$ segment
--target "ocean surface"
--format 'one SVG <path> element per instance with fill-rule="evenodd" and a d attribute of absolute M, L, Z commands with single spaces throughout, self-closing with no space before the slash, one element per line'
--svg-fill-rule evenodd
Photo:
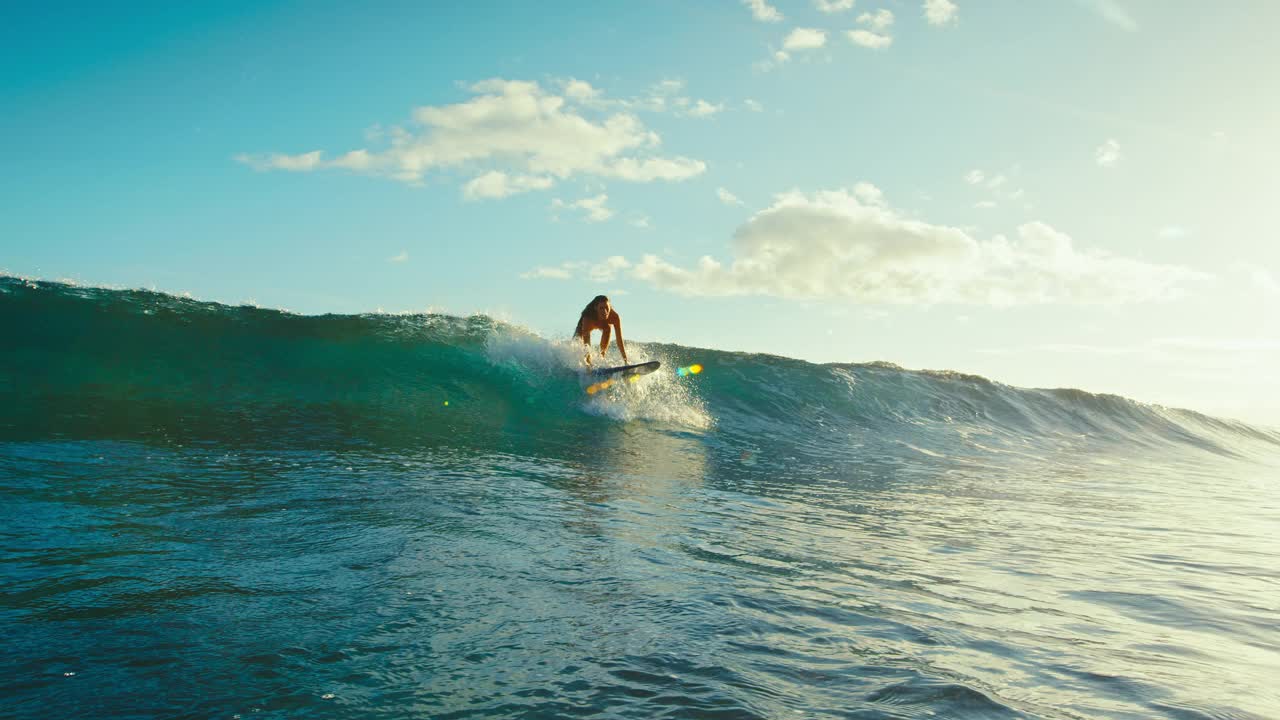
<path fill-rule="evenodd" d="M 1280 705 L 1280 432 L 1072 389 L 1023 389 L 960 373 L 906 370 L 888 363 L 818 365 L 781 357 L 632 342 L 632 360 L 661 359 L 662 371 L 588 396 L 570 344 L 480 316 L 410 315 L 311 316 L 202 302 L 154 292 L 110 290 L 0 276 L 0 718 L 1278 718 Z M 704 372 L 680 377 L 673 369 L 695 363 Z"/>

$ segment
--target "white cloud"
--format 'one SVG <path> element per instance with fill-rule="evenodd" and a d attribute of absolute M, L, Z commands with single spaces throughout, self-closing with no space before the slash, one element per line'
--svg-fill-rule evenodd
<path fill-rule="evenodd" d="M 600 96 L 600 92 L 588 83 L 577 79 L 571 78 L 565 82 L 564 91 L 566 97 L 579 102 L 584 102 L 594 100 Z"/>
<path fill-rule="evenodd" d="M 857 22 L 868 27 L 873 31 L 877 33 L 881 33 L 893 25 L 894 21 L 894 15 L 890 10 L 884 9 L 880 9 L 873 13 L 868 12 L 858 16 Z"/>
<path fill-rule="evenodd" d="M 394 263 L 402 263 L 408 261 L 410 255 L 405 251 L 401 251 L 400 253 L 392 257 L 388 258 L 388 261 Z"/>
<path fill-rule="evenodd" d="M 617 275 L 619 271 L 629 268 L 631 264 L 625 257 L 619 256 L 611 256 L 602 262 L 594 265 L 589 269 L 588 274 L 591 280 L 598 282 L 605 282 L 612 281 Z"/>
<path fill-rule="evenodd" d="M 875 49 L 881 49 L 889 47 L 892 43 L 892 37 L 886 35 L 882 35 L 869 31 L 860 29 L 858 30 L 848 31 L 847 35 L 851 41 L 860 46 Z"/>
<path fill-rule="evenodd" d="M 831 14 L 847 11 L 853 8 L 855 4 L 855 0 L 814 0 L 814 4 L 815 8 L 824 13 Z"/>
<path fill-rule="evenodd" d="M 490 171 L 466 183 L 463 189 L 463 194 L 466 199 L 472 200 L 481 199 L 502 198 L 527 191 L 548 189 L 554 185 L 554 180 L 549 177 L 528 176 L 522 175 L 512 176 L 500 171 Z"/>
<path fill-rule="evenodd" d="M 1138 27 L 1136 22 L 1124 6 L 1115 0 L 1077 0 L 1094 11 L 1107 21 L 1127 31 L 1136 31 Z"/>
<path fill-rule="evenodd" d="M 872 184 L 867 182 L 858 182 L 853 189 L 853 193 L 856 198 L 867 205 L 878 206 L 884 206 L 885 204 L 883 193 L 879 188 Z"/>
<path fill-rule="evenodd" d="M 1025 194 L 1023 188 L 1009 189 L 1011 176 L 1016 178 L 1020 171 L 1020 165 L 1015 164 L 1002 172 L 989 172 L 979 168 L 969 171 L 964 177 L 964 181 L 968 184 L 986 192 L 987 198 L 976 203 L 974 207 L 978 209 L 989 209 L 997 206 L 996 200 L 1020 200 Z"/>
<path fill-rule="evenodd" d="M 603 193 L 595 196 L 567 203 L 559 198 L 553 199 L 552 204 L 553 209 L 577 210 L 582 212 L 584 221 L 589 222 L 602 222 L 610 219 L 615 215 L 614 211 L 606 206 L 608 195 Z"/>
<path fill-rule="evenodd" d="M 740 206 L 744 204 L 739 198 L 725 188 L 721 187 L 717 189 L 717 196 L 722 203 L 729 205 Z"/>
<path fill-rule="evenodd" d="M 784 39 L 783 46 L 785 50 L 804 50 L 822 48 L 826 42 L 826 32 L 818 29 L 804 28 L 796 28 Z"/>
<path fill-rule="evenodd" d="M 858 23 L 870 29 L 851 30 L 846 33 L 850 40 L 858 45 L 873 49 L 881 49 L 889 47 L 894 39 L 887 32 L 894 22 L 894 14 L 885 8 L 873 12 L 862 13 L 857 19 Z"/>
<path fill-rule="evenodd" d="M 950 0 L 925 0 L 923 7 L 926 19 L 929 24 L 937 26 L 944 25 L 953 22 L 956 17 L 958 8 L 956 4 Z"/>
<path fill-rule="evenodd" d="M 559 81 L 566 97 L 580 102 L 586 107 L 597 110 L 620 110 L 630 112 L 672 113 L 680 117 L 708 117 L 724 110 L 724 104 L 712 103 L 704 99 L 697 99 L 684 95 L 685 83 L 682 79 L 674 78 L 665 79 L 651 86 L 645 94 L 636 97 L 615 99 L 605 98 L 601 92 L 583 81 L 571 79 Z"/>
<path fill-rule="evenodd" d="M 463 187 L 468 198 L 503 197 L 518 192 L 546 189 L 576 174 L 641 182 L 688 179 L 705 171 L 705 163 L 684 156 L 666 157 L 654 154 L 662 140 L 634 115 L 624 111 L 596 119 L 584 112 L 600 104 L 599 92 L 583 81 L 568 80 L 562 96 L 548 91 L 535 82 L 494 79 L 477 83 L 468 88 L 476 97 L 458 104 L 417 108 L 412 115 L 417 126 L 411 130 L 397 127 L 377 133 L 389 143 L 383 150 L 356 149 L 327 162 L 319 150 L 292 156 L 275 153 L 263 156 L 237 155 L 236 160 L 259 170 L 312 171 L 327 168 L 339 168 L 419 184 L 429 172 L 455 172 L 471 178 Z M 714 106 L 689 103 L 689 114 L 708 114 Z"/>
<path fill-rule="evenodd" d="M 1109 139 L 1095 150 L 1095 161 L 1099 166 L 1108 168 L 1116 166 L 1121 158 L 1121 151 L 1120 144 L 1114 139 Z"/>
<path fill-rule="evenodd" d="M 764 108 L 761 103 L 753 99 L 746 99 L 744 102 L 745 107 L 749 110 L 753 112 L 762 112 Z"/>
<path fill-rule="evenodd" d="M 640 160 L 630 157 L 617 159 L 610 168 L 602 168 L 599 174 L 605 177 L 612 177 L 637 182 L 648 182 L 660 179 L 674 181 L 682 180 L 702 173 L 706 167 L 703 162 L 681 157 L 672 159 L 664 158 L 648 158 Z"/>
<path fill-rule="evenodd" d="M 687 111 L 688 116 L 699 117 L 708 117 L 720 112 L 724 109 L 724 104 L 712 104 L 704 100 L 699 99 L 691 105 Z"/>
<path fill-rule="evenodd" d="M 757 21 L 766 22 L 781 22 L 785 17 L 775 8 L 771 6 L 764 0 L 743 0 L 743 4 L 751 10 L 753 16 Z"/>
<path fill-rule="evenodd" d="M 292 156 L 276 153 L 263 156 L 256 156 L 242 153 L 233 157 L 236 161 L 249 166 L 258 171 L 277 170 L 282 170 L 298 172 L 305 172 L 313 170 L 321 166 L 322 162 L 322 154 L 319 150 Z"/>
<path fill-rule="evenodd" d="M 585 277 L 595 282 L 608 282 L 614 280 L 620 272 L 632 267 L 632 263 L 622 256 L 612 256 L 599 263 L 591 264 L 580 262 L 566 262 L 554 267 L 540 266 L 519 276 L 524 279 L 548 279 L 565 280 L 572 279 L 575 275 Z"/>
<path fill-rule="evenodd" d="M 808 195 L 795 191 L 779 195 L 772 206 L 756 214 L 735 232 L 730 245 L 731 260 L 725 263 L 708 256 L 690 268 L 680 267 L 649 253 L 628 268 L 628 275 L 657 287 L 684 295 L 763 295 L 790 298 L 848 298 L 867 303 L 1008 305 L 1042 303 L 1122 303 L 1165 299 L 1178 295 L 1185 285 L 1205 277 L 1188 269 L 1114 256 L 1101 250 L 1078 250 L 1070 237 L 1038 221 L 1020 226 L 1014 239 L 997 236 L 982 242 L 962 230 L 911 219 L 883 203 L 879 190 L 867 183 L 861 189 L 825 191 Z"/>

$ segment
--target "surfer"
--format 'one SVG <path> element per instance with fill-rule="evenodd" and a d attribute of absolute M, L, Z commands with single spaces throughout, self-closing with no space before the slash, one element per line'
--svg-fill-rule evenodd
<path fill-rule="evenodd" d="M 591 365 L 590 344 L 590 335 L 593 330 L 601 330 L 600 353 L 603 359 L 609 346 L 613 329 L 617 330 L 617 344 L 624 363 L 628 361 L 622 333 L 619 314 L 614 310 L 608 297 L 604 295 L 598 295 L 582 310 L 574 335 L 588 347 L 585 358 L 587 365 Z"/>

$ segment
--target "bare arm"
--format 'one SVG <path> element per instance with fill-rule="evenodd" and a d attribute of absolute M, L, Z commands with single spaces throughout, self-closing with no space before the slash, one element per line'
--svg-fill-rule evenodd
<path fill-rule="evenodd" d="M 590 328 L 584 332 L 583 327 L 584 323 L 581 317 L 575 330 L 575 337 L 581 340 L 586 349 L 584 358 L 586 365 L 591 366 L 590 341 Z"/>
<path fill-rule="evenodd" d="M 600 353 L 602 358 L 606 357 L 607 350 L 610 343 L 612 329 L 607 323 L 602 329 L 600 344 Z"/>
<path fill-rule="evenodd" d="M 619 350 L 624 362 L 625 363 L 629 362 L 627 356 L 621 328 L 620 316 L 615 312 L 611 320 L 612 323 L 617 332 L 617 340 Z"/>

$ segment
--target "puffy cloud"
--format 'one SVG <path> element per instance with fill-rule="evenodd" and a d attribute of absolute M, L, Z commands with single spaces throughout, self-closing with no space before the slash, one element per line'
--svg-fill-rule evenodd
<path fill-rule="evenodd" d="M 628 157 L 618 159 L 609 167 L 601 168 L 597 174 L 637 182 L 648 182 L 661 179 L 674 181 L 683 180 L 702 173 L 706 167 L 703 162 L 681 157 L 677 158 L 657 158 L 637 159 Z"/>
<path fill-rule="evenodd" d="M 855 4 L 855 0 L 815 0 L 814 5 L 821 12 L 831 14 L 847 11 L 853 8 Z"/>
<path fill-rule="evenodd" d="M 583 102 L 591 101 L 599 98 L 600 92 L 589 83 L 571 78 L 564 82 L 564 92 L 566 97 L 576 101 Z"/>
<path fill-rule="evenodd" d="M 929 24 L 937 26 L 948 24 L 955 20 L 958 10 L 957 5 L 949 0 L 925 0 L 923 7 L 926 19 Z"/>
<path fill-rule="evenodd" d="M 239 155 L 235 159 L 259 170 L 312 171 L 327 168 L 339 168 L 417 184 L 430 172 L 452 171 L 472 176 L 462 190 L 467 198 L 495 198 L 532 190 L 544 190 L 569 177 L 584 175 L 641 182 L 683 180 L 704 172 L 706 164 L 688 157 L 655 155 L 662 140 L 630 112 L 619 112 L 600 118 L 591 118 L 585 111 L 601 103 L 599 92 L 584 81 L 572 80 L 565 83 L 563 96 L 547 91 L 535 82 L 492 79 L 471 85 L 472 99 L 452 105 L 419 107 L 413 113 L 416 128 L 380 130 L 374 135 L 390 145 L 380 150 L 357 149 L 327 161 L 320 150 L 292 156 L 275 153 L 263 156 Z M 686 103 L 690 115 L 707 115 L 719 110 L 717 106 Z"/>
<path fill-rule="evenodd" d="M 743 4 L 749 8 L 753 16 L 757 21 L 766 22 L 781 22 L 785 17 L 774 7 L 769 5 L 766 0 L 743 0 Z"/>
<path fill-rule="evenodd" d="M 1109 139 L 1095 150 L 1095 161 L 1099 166 L 1108 168 L 1116 166 L 1121 158 L 1121 151 L 1120 144 L 1115 139 Z"/>
<path fill-rule="evenodd" d="M 826 34 L 823 30 L 807 28 L 797 28 L 786 37 L 783 43 L 784 49 L 789 51 L 815 49 L 823 47 L 826 42 Z"/>
<path fill-rule="evenodd" d="M 864 13 L 857 18 L 857 22 L 869 29 L 860 29 L 848 31 L 847 35 L 851 41 L 858 45 L 873 49 L 881 49 L 889 47 L 894 39 L 886 32 L 893 24 L 895 19 L 893 13 L 885 8 L 873 12 Z"/>
<path fill-rule="evenodd" d="M 848 31 L 847 35 L 851 41 L 860 46 L 875 49 L 882 49 L 890 46 L 893 40 L 891 36 L 883 35 L 861 29 Z"/>
<path fill-rule="evenodd" d="M 691 267 L 682 267 L 650 253 L 628 268 L 629 275 L 659 288 L 685 295 L 764 295 L 788 298 L 848 298 L 867 303 L 921 304 L 944 303 L 1003 305 L 1042 303 L 1120 303 L 1166 299 L 1178 295 L 1186 284 L 1205 277 L 1181 267 L 1148 263 L 1095 250 L 1078 250 L 1070 237 L 1039 221 L 1022 225 L 1013 239 L 1000 236 L 980 241 L 960 229 L 908 218 L 884 203 L 878 187 L 865 183 L 854 189 L 779 195 L 772 206 L 758 213 L 736 231 L 729 246 L 731 259 L 725 262 L 706 256 Z"/>
<path fill-rule="evenodd" d="M 614 211 L 606 206 L 608 195 L 602 194 L 568 203 L 558 198 L 552 200 L 552 208 L 557 210 L 564 209 L 581 211 L 586 222 L 602 222 L 610 219 L 615 215 Z"/>
<path fill-rule="evenodd" d="M 464 197 L 473 200 L 477 199 L 500 198 L 532 190 L 538 190 L 550 188 L 554 184 L 554 180 L 549 177 L 528 176 L 522 175 L 512 176 L 506 173 L 498 171 L 490 171 L 466 183 L 463 189 Z"/>
<path fill-rule="evenodd" d="M 605 282 L 612 281 L 617 275 L 621 271 L 631 267 L 631 263 L 624 257 L 620 256 L 611 256 L 605 260 L 590 267 L 588 271 L 588 275 L 591 280 L 598 282 Z"/>
<path fill-rule="evenodd" d="M 873 13 L 864 13 L 857 18 L 857 23 L 865 25 L 875 32 L 880 33 L 886 30 L 894 24 L 894 14 L 890 11 L 886 9 L 880 9 Z"/>
<path fill-rule="evenodd" d="M 854 196 L 864 204 L 875 206 L 884 206 L 885 204 L 883 193 L 879 188 L 872 184 L 867 182 L 860 182 L 854 185 L 853 192 Z"/>
<path fill-rule="evenodd" d="M 687 115 L 694 117 L 708 117 L 720 112 L 724 109 L 724 104 L 713 104 L 701 99 L 691 104 L 687 110 Z"/>

